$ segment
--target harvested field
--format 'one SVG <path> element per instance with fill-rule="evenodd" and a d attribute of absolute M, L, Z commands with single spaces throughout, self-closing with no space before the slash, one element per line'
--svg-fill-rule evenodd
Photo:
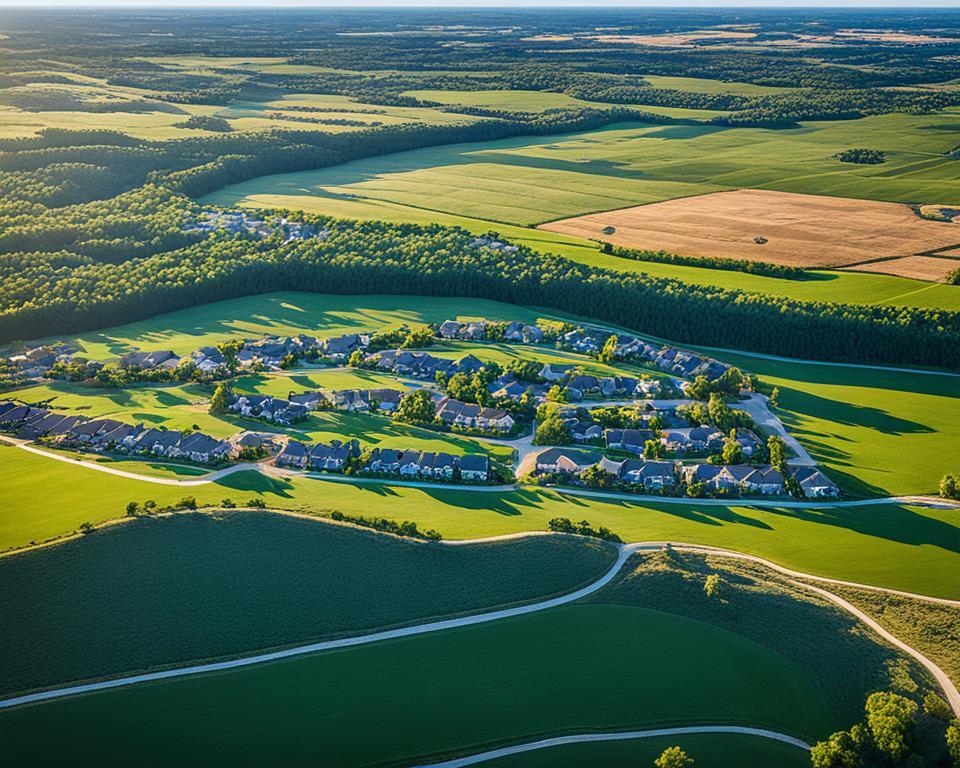
<path fill-rule="evenodd" d="M 763 190 L 743 189 L 672 200 L 560 220 L 540 225 L 544 229 L 558 233 L 608 241 L 620 246 L 667 251 L 686 255 L 753 260 L 803 267 L 841 267 L 883 257 L 906 256 L 932 251 L 960 243 L 960 226 L 918 218 L 908 206 L 900 204 Z M 606 227 L 616 228 L 614 233 L 604 234 Z M 761 245 L 754 238 L 766 239 Z"/>
<path fill-rule="evenodd" d="M 904 277 L 908 277 L 935 282 L 942 281 L 951 273 L 960 268 L 960 259 L 940 258 L 932 256 L 909 256 L 895 259 L 873 262 L 851 266 L 850 270 L 886 274 Z"/>

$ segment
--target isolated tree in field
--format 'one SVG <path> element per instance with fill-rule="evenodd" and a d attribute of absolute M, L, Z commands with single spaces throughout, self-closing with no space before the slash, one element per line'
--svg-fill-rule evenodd
<path fill-rule="evenodd" d="M 677 746 L 666 748 L 654 762 L 655 768 L 689 768 L 694 765 L 694 760 L 687 755 L 681 748 Z"/>
<path fill-rule="evenodd" d="M 876 692 L 868 697 L 866 705 L 866 720 L 875 745 L 879 751 L 895 762 L 902 761 L 910 750 L 910 737 L 918 708 L 915 702 L 898 694 L 887 692 Z"/>
<path fill-rule="evenodd" d="M 722 585 L 722 578 L 717 574 L 711 574 L 707 576 L 704 585 L 704 592 L 706 593 L 707 597 L 712 599 L 719 597 Z"/>
<path fill-rule="evenodd" d="M 743 458 L 743 453 L 742 448 L 736 438 L 736 429 L 731 429 L 729 435 L 724 441 L 721 456 L 724 464 L 738 464 L 742 462 Z"/>
<path fill-rule="evenodd" d="M 960 720 L 954 719 L 950 724 L 946 730 L 945 736 L 948 752 L 952 761 L 955 766 L 960 766 Z"/>
<path fill-rule="evenodd" d="M 217 387 L 210 401 L 209 410 L 209 414 L 221 414 L 227 412 L 229 406 L 232 398 L 232 391 L 230 385 L 225 382 L 221 382 Z"/>
<path fill-rule="evenodd" d="M 778 469 L 782 468 L 785 462 L 785 443 L 781 438 L 775 435 L 772 435 L 768 438 L 767 445 L 769 456 L 769 463 Z"/>
<path fill-rule="evenodd" d="M 429 392 L 424 389 L 418 389 L 402 397 L 396 411 L 397 420 L 415 424 L 427 424 L 434 421 L 436 413 L 436 408 Z"/>
<path fill-rule="evenodd" d="M 815 744 L 811 749 L 811 768 L 862 768 L 863 764 L 858 744 L 850 732 L 841 731 L 831 735 L 828 739 Z"/>
<path fill-rule="evenodd" d="M 960 477 L 953 474 L 947 474 L 942 479 L 939 486 L 939 495 L 943 498 L 960 500 Z"/>

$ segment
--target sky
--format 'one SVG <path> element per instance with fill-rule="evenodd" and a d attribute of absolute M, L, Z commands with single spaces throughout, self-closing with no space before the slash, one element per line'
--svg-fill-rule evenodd
<path fill-rule="evenodd" d="M 90 6 L 119 8 L 128 7 L 264 7 L 347 7 L 351 8 L 374 7 L 476 8 L 481 7 L 642 7 L 742 7 L 843 8 L 872 7 L 909 9 L 927 7 L 955 8 L 960 10 L 960 0 L 682 0 L 678 3 L 667 0 L 30 0 L 26 3 L 15 0 L 0 0 L 0 7 L 79 7 Z"/>

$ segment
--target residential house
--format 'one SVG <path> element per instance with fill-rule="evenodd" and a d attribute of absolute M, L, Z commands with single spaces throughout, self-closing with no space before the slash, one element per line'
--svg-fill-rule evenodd
<path fill-rule="evenodd" d="M 606 448 L 627 451 L 638 454 L 643 454 L 647 440 L 656 440 L 653 430 L 627 429 L 607 429 L 603 432 Z"/>
<path fill-rule="evenodd" d="M 490 464 L 489 459 L 486 455 L 472 454 L 462 456 L 459 460 L 460 475 L 463 480 L 468 481 L 488 481 L 490 474 Z"/>
<path fill-rule="evenodd" d="M 306 467 L 310 452 L 307 446 L 300 442 L 295 440 L 289 440 L 275 460 L 276 466 L 284 466 L 302 469 Z"/>
<path fill-rule="evenodd" d="M 799 466 L 792 469 L 793 479 L 797 481 L 806 496 L 811 498 L 824 497 L 837 497 L 840 493 L 839 489 L 834 482 L 827 477 L 821 470 L 812 466 Z"/>
<path fill-rule="evenodd" d="M 399 472 L 400 466 L 400 451 L 393 449 L 386 449 L 374 448 L 367 466 L 371 471 L 384 474 L 395 474 Z"/>
<path fill-rule="evenodd" d="M 696 427 L 672 427 L 661 431 L 661 443 L 668 450 L 681 453 L 686 452 L 695 452 L 721 449 L 725 437 L 721 431 L 711 426 L 700 426 Z"/>

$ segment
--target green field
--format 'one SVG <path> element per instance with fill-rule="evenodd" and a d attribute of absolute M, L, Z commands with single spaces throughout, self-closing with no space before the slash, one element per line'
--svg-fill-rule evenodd
<path fill-rule="evenodd" d="M 583 538 L 543 536 L 458 547 L 413 542 L 360 529 L 262 512 L 237 512 L 214 516 L 198 514 L 139 520 L 57 546 L 0 559 L 0 611 L 17 631 L 0 637 L 0 653 L 7 661 L 0 672 L 0 693 L 5 694 L 81 680 L 229 656 L 365 632 L 542 599 L 570 591 L 598 578 L 614 561 L 614 548 Z M 110 637 L 110 654 L 102 654 L 103 638 Z"/>
<path fill-rule="evenodd" d="M 86 764 L 115 765 L 223 764 L 242 765 L 283 764 L 341 766 L 406 763 L 432 755 L 475 751 L 499 742 L 524 741 L 535 735 L 588 728 L 620 729 L 658 723 L 730 722 L 763 725 L 812 738 L 822 737 L 841 723 L 806 673 L 780 655 L 742 637 L 704 623 L 644 609 L 610 605 L 575 605 L 515 619 L 318 655 L 223 674 L 107 692 L 2 713 L 0 726 L 5 752 L 19 762 L 29 754 L 31 765 L 61 764 L 66 758 Z M 154 742 L 158 717 L 176 738 L 159 752 Z"/>
<path fill-rule="evenodd" d="M 487 768 L 581 768 L 586 765 L 601 766 L 605 768 L 634 768 L 651 766 L 664 749 L 673 746 L 681 746 L 695 761 L 696 768 L 743 768 L 747 766 L 776 766 L 780 768 L 808 768 L 810 759 L 806 752 L 795 747 L 766 739 L 737 735 L 695 735 L 663 737 L 626 741 L 580 744 L 556 747 L 494 760 L 483 764 Z"/>
<path fill-rule="evenodd" d="M 278 480 L 252 472 L 237 473 L 212 484 L 182 488 L 119 477 L 30 454 L 14 447 L 0 445 L 0 480 L 10 501 L 0 509 L 0 548 L 21 547 L 76 530 L 83 521 L 98 522 L 122 517 L 127 501 L 153 499 L 162 505 L 172 504 L 188 494 L 202 503 L 217 504 L 226 497 L 240 504 L 251 498 L 262 498 L 268 506 L 313 513 L 337 510 L 350 514 L 416 521 L 422 529 L 435 528 L 450 540 L 545 529 L 550 518 L 562 516 L 609 527 L 626 541 L 665 540 L 710 544 L 760 555 L 799 570 L 939 596 L 960 597 L 960 532 L 955 511 L 886 504 L 834 509 L 755 508 L 746 503 L 730 506 L 636 502 L 568 497 L 549 490 L 531 488 L 508 492 L 462 491 L 439 486 L 424 489 L 373 484 L 354 485 L 309 478 Z"/>

